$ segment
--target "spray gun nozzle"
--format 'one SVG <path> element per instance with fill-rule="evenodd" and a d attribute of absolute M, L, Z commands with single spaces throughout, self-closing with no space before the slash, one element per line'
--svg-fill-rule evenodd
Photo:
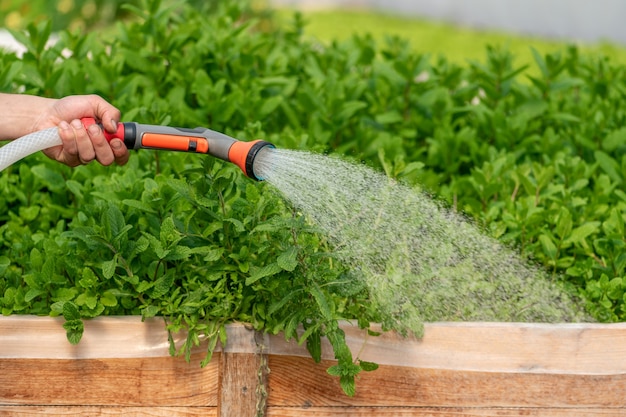
<path fill-rule="evenodd" d="M 237 165 L 244 173 L 247 176 L 258 181 L 264 180 L 260 177 L 254 172 L 254 162 L 260 151 L 267 147 L 274 148 L 274 145 L 269 142 L 261 140 L 255 140 L 257 141 L 247 142 L 236 141 L 231 147 L 229 151 L 229 161 Z"/>
<path fill-rule="evenodd" d="M 108 141 L 117 138 L 123 140 L 128 149 L 148 149 L 181 151 L 208 154 L 223 160 L 234 163 L 249 177 L 256 180 L 263 180 L 255 174 L 253 169 L 254 161 L 260 150 L 266 147 L 275 147 L 271 143 L 260 140 L 249 142 L 243 142 L 221 133 L 201 127 L 193 129 L 141 124 L 133 122 L 118 123 L 118 130 L 114 133 L 110 133 L 103 130 L 104 134 Z M 86 127 L 97 122 L 94 118 L 90 118 L 81 119 Z"/>

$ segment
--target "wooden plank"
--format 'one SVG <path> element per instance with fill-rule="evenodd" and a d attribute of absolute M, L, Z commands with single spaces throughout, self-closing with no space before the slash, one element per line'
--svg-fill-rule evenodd
<path fill-rule="evenodd" d="M 45 317 L 22 315 L 0 317 L 0 358 L 69 359 L 133 358 L 140 357 L 169 357 L 169 344 L 163 318 L 154 318 L 143 321 L 140 316 L 123 316 L 101 317 L 84 321 L 84 334 L 79 344 L 71 345 L 67 340 L 65 331 L 62 326 L 64 322 L 63 317 Z M 184 334 L 174 335 L 176 343 L 181 344 Z"/>
<path fill-rule="evenodd" d="M 266 349 L 268 340 L 260 333 L 254 332 L 254 343 L 257 347 L 257 353 L 239 353 L 223 352 L 220 356 L 220 382 L 218 412 L 219 417 L 242 416 L 265 416 L 266 407 L 268 374 Z"/>
<path fill-rule="evenodd" d="M 265 412 L 265 404 L 258 404 L 257 397 L 259 381 L 258 371 L 260 364 L 261 355 L 234 353 L 223 353 L 221 356 L 220 371 L 220 384 L 218 410 L 219 417 L 240 416 L 253 416 L 257 415 L 257 411 Z M 257 407 L 262 407 L 260 411 Z"/>
<path fill-rule="evenodd" d="M 62 326 L 64 322 L 63 317 L 44 317 L 24 315 L 0 317 L 0 358 L 41 359 L 92 359 L 115 358 L 168 357 L 170 345 L 164 319 L 159 317 L 142 320 L 141 316 L 120 316 L 100 317 L 84 321 L 84 334 L 79 344 L 71 345 L 67 340 L 65 331 Z M 228 344 L 224 350 L 232 352 L 251 353 L 256 352 L 255 335 L 245 324 L 233 323 L 227 327 Z M 172 335 L 173 340 L 178 347 L 187 339 L 185 331 Z M 202 344 L 194 349 L 195 353 L 206 352 L 206 344 Z M 221 351 L 222 347 L 218 344 L 216 351 Z"/>
<path fill-rule="evenodd" d="M 0 408 L 0 415 L 4 416 L 25 417 L 29 417 L 35 415 L 42 415 L 56 417 L 76 416 L 81 417 L 115 416 L 130 417 L 217 417 L 216 407 L 136 407 L 78 406 L 5 406 Z"/>
<path fill-rule="evenodd" d="M 217 406 L 219 353 L 205 368 L 200 368 L 199 363 L 203 355 L 194 355 L 190 364 L 182 358 L 97 359 L 63 360 L 31 359 L 0 359 L 0 404 L 48 405 L 169 406 Z"/>
<path fill-rule="evenodd" d="M 626 408 L 626 374 L 614 375 L 579 375 L 519 373 L 499 373 L 434 369 L 420 369 L 383 365 L 377 371 L 360 374 L 356 384 L 357 395 L 349 398 L 340 389 L 338 379 L 327 374 L 324 370 L 336 362 L 326 361 L 316 365 L 311 359 L 270 355 L 270 394 L 268 400 L 268 406 L 295 407 L 312 407 L 347 406 L 364 407 L 393 405 L 408 407 L 489 407 L 574 408 Z"/>
<path fill-rule="evenodd" d="M 343 407 L 310 407 L 305 409 L 292 407 L 269 407 L 265 415 L 267 417 L 370 417 L 374 416 L 391 417 L 510 417 L 522 416 L 553 417 L 620 417 L 626 415 L 626 409 L 588 409 L 518 408 L 514 409 L 486 408 L 442 408 L 420 407 L 361 407 L 357 408 Z M 65 417 L 69 416 L 88 417 L 111 416 L 136 417 L 218 417 L 216 407 L 86 407 L 6 406 L 0 408 L 0 416 L 29 417 L 35 415 L 44 415 L 54 417 Z"/>
<path fill-rule="evenodd" d="M 575 374 L 604 374 L 609 375 L 626 373 L 626 323 L 598 324 L 470 323 L 427 323 L 423 340 L 404 338 L 392 332 L 386 333 L 378 337 L 368 336 L 366 332 L 348 323 L 343 323 L 342 327 L 346 334 L 346 340 L 353 353 L 363 360 L 389 365 L 431 369 L 449 369 L 492 372 Z M 308 356 L 305 348 L 294 341 L 285 342 L 281 334 L 270 338 L 270 354 L 300 356 Z M 327 341 L 323 339 L 323 359 L 333 359 L 334 355 Z"/>
<path fill-rule="evenodd" d="M 626 415 L 626 409 L 599 409 L 595 408 L 571 409 L 545 408 L 456 408 L 407 407 L 311 407 L 306 409 L 290 407 L 270 407 L 265 417 L 370 417 L 374 416 L 389 417 L 519 417 L 523 416 L 552 417 L 621 417 Z"/>
<path fill-rule="evenodd" d="M 515 372 L 585 374 L 611 374 L 626 373 L 626 323 L 604 324 L 450 323 L 426 323 L 424 339 L 420 340 L 403 338 L 393 333 L 386 333 L 379 337 L 373 337 L 349 323 L 342 323 L 351 351 L 362 359 L 388 365 L 433 369 L 451 369 L 493 372 Z M 85 321 L 85 335 L 76 347 L 66 341 L 62 318 L 22 316 L 0 317 L 0 358 L 85 359 L 153 357 L 167 357 L 169 346 L 163 320 L 157 317 L 142 322 L 140 317 L 133 316 L 115 317 L 102 317 Z M 234 353 L 254 353 L 258 349 L 253 339 L 254 332 L 241 323 L 227 326 L 228 344 L 223 350 Z M 282 335 L 268 336 L 267 353 L 309 357 L 305 347 L 293 341 L 285 341 Z M 323 358 L 333 359 L 334 355 L 327 341 L 324 341 Z M 185 333 L 173 335 L 180 345 L 186 337 Z M 198 348 L 198 353 L 206 349 L 204 344 Z"/>

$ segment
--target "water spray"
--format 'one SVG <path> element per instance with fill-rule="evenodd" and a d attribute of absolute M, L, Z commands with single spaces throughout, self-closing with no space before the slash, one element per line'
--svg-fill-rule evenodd
<path fill-rule="evenodd" d="M 240 141 L 222 133 L 205 128 L 199 127 L 194 129 L 144 124 L 133 122 L 119 123 L 116 133 L 110 133 L 103 130 L 106 139 L 110 141 L 115 138 L 122 140 L 128 149 L 148 149 L 177 151 L 208 154 L 223 160 L 233 163 L 239 167 L 246 176 L 259 181 L 263 179 L 254 172 L 254 162 L 257 156 L 262 149 L 275 147 L 271 143 L 261 140 L 246 142 Z M 19 138 L 0 148 L 0 171 L 21 159 L 33 153 L 44 149 L 62 144 L 57 128 L 49 128 Z M 98 122 L 92 118 L 85 118 L 81 120 L 86 128 Z"/>

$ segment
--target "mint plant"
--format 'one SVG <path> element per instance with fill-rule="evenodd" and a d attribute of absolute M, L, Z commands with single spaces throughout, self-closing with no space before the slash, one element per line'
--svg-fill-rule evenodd
<path fill-rule="evenodd" d="M 505 48 L 487 47 L 485 60 L 462 66 L 414 52 L 415 47 L 396 37 L 378 44 L 370 35 L 322 46 L 303 36 L 306 26 L 300 14 L 283 27 L 245 2 L 166 2 L 146 0 L 124 7 L 134 18 L 118 23 L 105 40 L 72 29 L 58 31 L 59 42 L 46 48 L 53 29 L 49 22 L 33 23 L 14 33 L 28 51 L 21 57 L 0 51 L 0 89 L 55 97 L 85 93 L 97 93 L 121 108 L 124 120 L 189 127 L 206 126 L 245 140 L 264 138 L 280 147 L 334 153 L 366 163 L 441 199 L 443 204 L 468 215 L 487 232 L 544 267 L 554 279 L 583 300 L 593 318 L 608 323 L 626 318 L 624 233 L 626 157 L 623 102 L 626 96 L 624 69 L 602 56 L 582 56 L 575 47 L 544 56 L 534 52 L 537 75 L 529 76 Z M 321 360 L 321 337 L 329 339 L 339 363 L 328 371 L 339 378 L 345 393 L 354 394 L 356 374 L 376 367 L 351 356 L 338 320 L 351 319 L 363 328 L 382 319 L 366 288 L 352 280 L 324 236 L 266 184 L 250 182 L 236 168 L 206 156 L 141 150 L 123 167 L 82 166 L 72 170 L 36 154 L 0 173 L 0 308 L 3 314 L 63 315 L 69 341 L 77 344 L 82 333 L 82 320 L 97 316 L 127 314 L 165 318 L 169 332 L 187 331 L 188 337 L 182 346 L 172 346 L 172 353 L 189 356 L 191 348 L 208 338 L 207 364 L 218 341 L 225 342 L 225 324 L 242 320 L 261 330 L 305 343 L 314 360 Z"/>

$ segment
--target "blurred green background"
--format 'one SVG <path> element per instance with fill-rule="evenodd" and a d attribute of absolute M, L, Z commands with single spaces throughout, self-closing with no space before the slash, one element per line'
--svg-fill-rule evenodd
<path fill-rule="evenodd" d="M 485 45 L 504 46 L 516 56 L 518 66 L 533 63 L 531 47 L 543 54 L 564 49 L 572 42 L 516 35 L 499 31 L 479 30 L 412 17 L 397 16 L 359 9 L 345 10 L 306 10 L 301 13 L 306 23 L 305 36 L 316 39 L 322 43 L 345 39 L 355 34 L 369 34 L 382 43 L 387 36 L 398 36 L 407 40 L 417 52 L 429 54 L 434 58 L 443 55 L 451 62 L 463 64 L 470 60 L 483 60 L 485 56 Z M 41 0 L 0 0 L 0 16 L 1 26 L 6 29 L 24 29 L 28 23 L 51 19 L 54 31 L 66 28 L 73 30 L 101 30 L 112 25 L 116 20 L 128 18 L 129 15 L 123 5 L 128 3 L 141 7 L 142 0 L 61 0 L 57 1 Z M 285 24 L 294 18 L 295 9 L 271 9 L 268 0 L 228 0 L 247 3 L 252 11 L 262 17 L 271 17 L 269 26 Z M 626 64 L 626 46 L 605 42 L 590 44 L 576 43 L 582 53 L 599 53 L 610 57 L 613 62 Z M 221 0 L 189 0 L 189 3 L 209 3 Z M 175 4 L 177 0 L 163 0 Z"/>
<path fill-rule="evenodd" d="M 468 60 L 483 60 L 485 56 L 485 45 L 502 46 L 509 50 L 516 56 L 518 66 L 533 63 L 531 46 L 543 54 L 561 50 L 574 43 L 570 41 L 518 35 L 494 30 L 479 30 L 461 26 L 422 19 L 377 13 L 364 10 L 320 10 L 303 12 L 307 24 L 305 34 L 325 42 L 345 39 L 354 34 L 362 34 L 370 33 L 376 39 L 382 41 L 388 36 L 398 36 L 409 41 L 414 49 L 421 53 L 431 54 L 435 58 L 442 54 L 450 61 L 462 65 Z M 626 64 L 626 47 L 609 42 L 587 43 L 575 42 L 581 53 L 598 53 L 610 56 L 612 61 L 616 63 Z M 293 11 L 282 9 L 276 13 L 280 20 L 284 22 L 291 18 Z"/>
<path fill-rule="evenodd" d="M 102 28 L 108 26 L 117 19 L 122 18 L 127 15 L 121 6 L 130 0 L 60 0 L 56 1 L 42 0 L 0 0 L 0 18 L 4 29 L 23 29 L 30 23 L 51 19 L 53 30 L 58 30 L 67 28 L 73 30 Z M 138 3 L 132 0 L 130 3 Z"/>

